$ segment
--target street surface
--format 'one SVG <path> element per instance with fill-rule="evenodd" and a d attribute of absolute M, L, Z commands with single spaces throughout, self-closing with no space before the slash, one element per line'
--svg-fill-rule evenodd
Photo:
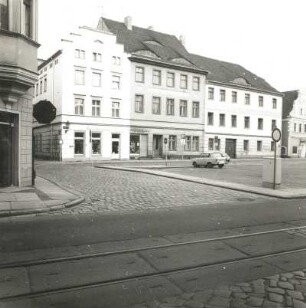
<path fill-rule="evenodd" d="M 61 308 L 182 307 L 249 308 L 253 307 L 306 308 L 306 223 L 306 200 L 280 200 L 232 190 L 134 172 L 96 168 L 89 164 L 68 164 L 40 162 L 36 165 L 38 174 L 52 180 L 56 183 L 77 191 L 85 196 L 85 202 L 72 208 L 44 214 L 0 219 L 0 308 Z M 251 176 L 251 165 L 235 163 L 221 170 L 217 169 L 173 168 L 166 171 L 188 173 L 207 172 L 232 171 L 232 179 L 242 170 Z"/>

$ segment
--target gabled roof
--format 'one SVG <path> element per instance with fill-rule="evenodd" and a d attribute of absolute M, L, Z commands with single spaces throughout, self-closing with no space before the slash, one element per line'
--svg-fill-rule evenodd
<path fill-rule="evenodd" d="M 141 51 L 150 51 L 163 61 L 171 64 L 173 59 L 180 59 L 182 58 L 186 60 L 185 66 L 196 67 L 192 61 L 190 55 L 181 42 L 175 36 L 155 31 L 151 29 L 141 28 L 136 26 L 132 26 L 132 30 L 130 30 L 126 27 L 125 23 L 112 20 L 105 18 L 101 18 L 99 22 L 98 29 L 110 32 L 117 36 L 117 42 L 124 45 L 124 50 L 128 53 L 132 54 Z"/>
<path fill-rule="evenodd" d="M 292 110 L 294 102 L 298 97 L 299 93 L 299 91 L 297 90 L 293 90 L 291 91 L 281 92 L 284 94 L 283 101 L 282 118 L 287 118 Z"/>
<path fill-rule="evenodd" d="M 258 76 L 247 70 L 243 67 L 237 64 L 226 62 L 205 57 L 193 54 L 191 54 L 192 59 L 194 64 L 210 72 L 207 77 L 208 81 L 212 81 L 219 82 L 231 85 L 237 84 L 241 84 L 241 80 L 245 80 L 247 82 L 243 85 L 252 89 L 257 89 L 271 92 L 280 93 L 263 79 Z"/>

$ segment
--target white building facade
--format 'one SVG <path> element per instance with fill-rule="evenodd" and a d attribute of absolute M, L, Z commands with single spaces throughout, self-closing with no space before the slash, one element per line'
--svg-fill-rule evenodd
<path fill-rule="evenodd" d="M 128 98 L 130 89 L 129 61 L 123 51 L 123 46 L 116 43 L 116 37 L 112 34 L 95 30 L 90 28 L 82 27 L 75 33 L 71 33 L 68 38 L 62 40 L 62 49 L 56 53 L 49 59 L 39 66 L 40 77 L 36 87 L 36 102 L 47 100 L 53 103 L 57 109 L 57 118 L 49 125 L 40 125 L 36 123 L 35 134 L 35 156 L 59 160 L 76 160 L 125 159 L 129 158 L 129 143 L 130 111 Z"/>
<path fill-rule="evenodd" d="M 287 155 L 291 157 L 295 157 L 306 158 L 306 90 L 300 90 L 290 91 L 284 92 L 283 124 L 282 141 L 282 154 Z"/>
<path fill-rule="evenodd" d="M 238 65 L 202 57 L 198 56 L 194 56 L 195 63 L 202 67 L 206 67 L 210 72 L 208 78 L 205 96 L 205 128 L 204 151 L 209 151 L 216 150 L 228 153 L 232 158 L 270 156 L 274 151 L 274 142 L 272 141 L 271 134 L 274 127 L 282 128 L 282 94 L 273 88 L 262 79 Z M 280 143 L 278 152 L 280 152 Z"/>

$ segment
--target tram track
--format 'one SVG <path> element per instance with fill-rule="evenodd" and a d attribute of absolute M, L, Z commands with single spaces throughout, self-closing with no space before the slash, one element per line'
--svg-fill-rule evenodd
<path fill-rule="evenodd" d="M 113 285 L 123 285 L 132 281 L 137 281 L 148 280 L 160 277 L 167 277 L 179 274 L 184 274 L 216 267 L 217 268 L 226 268 L 230 266 L 238 266 L 243 263 L 246 264 L 252 264 L 256 263 L 259 268 L 264 264 L 277 257 L 290 257 L 296 254 L 306 253 L 306 226 L 294 226 L 292 227 L 284 228 L 233 235 L 223 236 L 199 240 L 181 241 L 183 242 L 143 247 L 120 250 L 107 251 L 99 253 L 95 253 L 64 257 L 38 260 L 32 261 L 1 264 L 0 269 L 5 270 L 20 268 L 29 268 L 62 263 L 67 262 L 72 262 L 98 258 L 121 256 L 134 254 L 139 256 L 145 252 L 172 249 L 172 248 L 179 249 L 183 247 L 189 247 L 200 244 L 221 242 L 222 243 L 228 240 L 235 240 L 244 239 L 266 235 L 272 235 L 277 233 L 292 234 L 295 236 L 300 236 L 305 237 L 305 243 L 304 247 L 289 249 L 283 248 L 273 252 L 254 255 L 250 255 L 244 252 L 244 254 L 234 258 L 230 257 L 225 260 L 205 261 L 201 263 L 184 266 L 177 266 L 162 269 L 155 267 L 156 271 L 132 274 L 126 277 L 115 277 L 93 282 L 79 280 L 73 285 L 68 285 L 60 287 L 55 286 L 47 290 L 33 290 L 29 293 L 14 294 L 0 297 L 0 303 L 4 301 L 11 301 L 41 297 L 71 292 L 103 287 Z M 278 268 L 279 272 L 284 269 Z M 146 260 L 149 264 L 151 260 Z"/>

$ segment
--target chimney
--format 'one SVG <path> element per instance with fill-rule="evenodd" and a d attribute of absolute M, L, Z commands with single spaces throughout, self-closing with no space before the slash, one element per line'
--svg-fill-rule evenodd
<path fill-rule="evenodd" d="M 132 18 L 131 16 L 127 16 L 126 18 L 125 16 L 124 22 L 128 30 L 132 30 Z"/>
<path fill-rule="evenodd" d="M 186 39 L 184 35 L 180 35 L 179 39 L 182 45 L 185 46 L 186 42 Z"/>

